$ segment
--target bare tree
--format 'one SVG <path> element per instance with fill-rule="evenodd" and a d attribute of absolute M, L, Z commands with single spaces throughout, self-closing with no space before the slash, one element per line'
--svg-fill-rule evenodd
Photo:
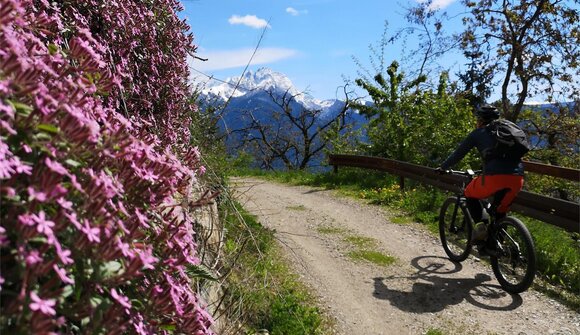
<path fill-rule="evenodd" d="M 477 51 L 484 47 L 486 52 L 493 56 L 487 65 L 497 75 L 501 77 L 501 102 L 505 117 L 515 122 L 519 117 L 526 98 L 531 94 L 547 94 L 551 97 L 560 93 L 564 98 L 572 100 L 577 98 L 579 90 L 577 78 L 580 73 L 580 37 L 578 0 L 567 1 L 561 0 L 520 0 L 516 1 L 500 0 L 481 0 L 477 1 L 463 0 L 464 4 L 470 9 L 470 15 L 464 18 L 466 29 L 461 35 L 462 48 L 467 51 Z M 509 99 L 514 91 L 515 103 Z"/>
<path fill-rule="evenodd" d="M 308 109 L 296 103 L 296 99 L 299 94 L 293 94 L 288 90 L 280 96 L 271 90 L 267 92 L 275 107 L 266 118 L 257 116 L 255 111 L 249 110 L 241 111 L 248 122 L 244 128 L 235 130 L 239 139 L 238 149 L 251 152 L 264 169 L 274 169 L 277 163 L 282 163 L 288 170 L 304 170 L 309 166 L 315 157 L 320 157 L 331 139 L 326 134 L 331 130 L 339 132 L 347 127 L 347 116 L 351 103 L 345 86 L 344 90 L 345 100 L 339 110 L 331 115 L 323 115 L 323 109 Z"/>

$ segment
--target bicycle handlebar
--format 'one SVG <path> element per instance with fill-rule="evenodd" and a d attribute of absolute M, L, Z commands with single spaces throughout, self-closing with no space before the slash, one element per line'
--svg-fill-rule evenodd
<path fill-rule="evenodd" d="M 475 170 L 467 169 L 466 171 L 456 170 L 448 169 L 450 170 L 444 170 L 444 174 L 450 174 L 466 176 L 472 177 L 476 175 L 480 175 L 482 174 L 482 170 Z"/>

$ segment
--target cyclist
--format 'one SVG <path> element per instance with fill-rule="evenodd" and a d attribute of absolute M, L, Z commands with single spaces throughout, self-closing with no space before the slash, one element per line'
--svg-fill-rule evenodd
<path fill-rule="evenodd" d="M 483 159 L 483 174 L 475 178 L 467 185 L 464 192 L 469 210 L 475 223 L 482 221 L 482 208 L 479 199 L 484 199 L 496 194 L 494 202 L 498 204 L 495 214 L 497 219 L 504 218 L 512 202 L 523 187 L 524 179 L 524 173 L 523 164 L 520 158 L 509 157 L 505 158 L 494 156 L 494 149 L 495 141 L 491 133 L 485 128 L 490 122 L 499 118 L 500 114 L 497 108 L 487 104 L 478 108 L 475 113 L 477 120 L 476 129 L 469 134 L 459 145 L 456 149 L 441 165 L 437 170 L 443 173 L 459 162 L 475 146 Z M 476 244 L 482 244 L 487 237 L 486 229 L 477 229 L 472 236 L 472 242 Z M 497 194 L 498 190 L 503 192 Z"/>

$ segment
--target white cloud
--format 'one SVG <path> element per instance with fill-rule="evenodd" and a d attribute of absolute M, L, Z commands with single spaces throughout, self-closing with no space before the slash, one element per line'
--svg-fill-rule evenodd
<path fill-rule="evenodd" d="M 438 10 L 443 9 L 447 7 L 451 4 L 457 0 L 433 0 L 430 6 L 429 7 L 430 10 Z M 424 3 L 428 0 L 415 0 L 419 3 Z"/>
<path fill-rule="evenodd" d="M 232 15 L 228 20 L 229 23 L 233 25 L 240 24 L 248 26 L 254 28 L 258 29 L 262 28 L 267 27 L 269 28 L 270 26 L 266 20 L 256 17 L 258 16 L 252 15 L 248 15 L 244 16 Z"/>
<path fill-rule="evenodd" d="M 306 10 L 298 10 L 292 7 L 288 7 L 287 9 L 286 7 L 286 12 L 293 16 L 297 16 L 299 15 L 306 14 L 309 12 Z"/>
<path fill-rule="evenodd" d="M 211 51 L 200 54 L 198 56 L 209 59 L 205 62 L 198 60 L 190 60 L 190 65 L 197 70 L 202 72 L 245 67 L 249 61 L 254 51 L 252 48 L 244 48 L 246 49 L 215 51 Z M 282 48 L 260 48 L 256 53 L 256 54 L 252 60 L 251 65 L 269 64 L 298 56 L 298 51 L 292 49 Z"/>

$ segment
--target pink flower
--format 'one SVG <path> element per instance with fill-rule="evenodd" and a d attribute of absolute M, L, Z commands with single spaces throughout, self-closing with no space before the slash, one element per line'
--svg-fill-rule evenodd
<path fill-rule="evenodd" d="M 29 252 L 25 259 L 26 264 L 29 266 L 31 266 L 39 263 L 43 261 L 43 259 L 40 255 L 38 251 L 39 250 L 33 250 Z"/>
<path fill-rule="evenodd" d="M 142 226 L 145 228 L 149 228 L 150 227 L 147 222 L 148 222 L 148 219 L 146 215 L 142 214 L 139 210 L 140 209 L 135 209 L 135 213 L 140 224 Z"/>
<path fill-rule="evenodd" d="M 154 264 L 159 260 L 153 256 L 151 248 L 149 248 L 149 249 L 138 252 L 139 257 L 141 261 L 143 264 L 143 268 L 148 269 L 154 269 L 153 263 Z"/>
<path fill-rule="evenodd" d="M 60 175 L 68 175 L 68 170 L 62 165 L 59 162 L 53 161 L 49 158 L 48 157 L 45 159 L 45 163 L 48 168 L 52 171 Z"/>
<path fill-rule="evenodd" d="M 116 235 L 115 240 L 116 244 L 119 249 L 125 258 L 133 258 L 134 256 L 134 254 L 130 248 L 129 244 L 125 243 L 117 236 Z"/>
<path fill-rule="evenodd" d="M 18 216 L 18 222 L 25 226 L 33 226 L 35 223 L 33 216 L 27 213 L 26 214 L 22 214 Z"/>
<path fill-rule="evenodd" d="M 100 243 L 100 229 L 91 227 L 88 220 L 87 221 L 85 218 L 83 227 L 81 229 L 85 234 L 90 242 Z"/>
<path fill-rule="evenodd" d="M 205 174 L 206 170 L 205 166 L 200 166 L 198 170 L 198 175 L 200 175 L 200 176 Z"/>
<path fill-rule="evenodd" d="M 24 143 L 21 146 L 25 153 L 32 153 L 32 150 L 30 146 Z"/>
<path fill-rule="evenodd" d="M 62 250 L 62 248 L 57 248 L 57 254 L 61 262 L 66 265 L 69 264 L 74 264 L 74 260 L 70 257 L 72 254 L 70 250 L 66 249 Z"/>
<path fill-rule="evenodd" d="M 78 230 L 82 230 L 82 226 L 78 220 L 77 216 L 75 212 L 71 212 L 73 213 L 65 213 L 65 215 L 68 219 Z"/>
<path fill-rule="evenodd" d="M 32 215 L 32 219 L 36 222 L 37 226 L 37 230 L 39 233 L 43 233 L 47 235 L 52 232 L 52 227 L 54 227 L 55 223 L 51 221 L 46 219 L 45 212 L 41 210 L 38 215 L 34 214 Z"/>
<path fill-rule="evenodd" d="M 15 172 L 15 171 L 9 163 L 8 161 L 0 159 L 0 179 L 9 179 Z"/>
<path fill-rule="evenodd" d="M 57 202 L 63 209 L 72 210 L 73 203 L 69 201 L 67 201 L 64 197 L 63 199 L 62 197 L 57 199 Z"/>
<path fill-rule="evenodd" d="M 32 301 L 29 306 L 32 311 L 38 311 L 46 315 L 56 315 L 56 311 L 53 307 L 55 306 L 56 302 L 54 299 L 49 299 L 45 300 L 41 299 L 34 291 L 29 294 L 31 295 L 30 296 Z"/>
<path fill-rule="evenodd" d="M 28 187 L 29 199 L 30 200 L 37 200 L 41 202 L 45 202 L 47 200 L 47 196 L 46 193 L 40 191 L 36 191 L 33 187 Z"/>
<path fill-rule="evenodd" d="M 13 158 L 11 162 L 13 167 L 15 168 L 15 172 L 19 174 L 23 174 L 30 175 L 32 174 L 32 167 L 21 162 L 20 159 L 16 158 Z"/>
<path fill-rule="evenodd" d="M 74 284 L 74 280 L 68 277 L 65 269 L 61 269 L 55 264 L 54 263 L 53 268 L 60 279 L 63 283 L 68 284 Z"/>
<path fill-rule="evenodd" d="M 69 192 L 68 191 L 64 186 L 63 186 L 59 183 L 53 187 L 48 195 L 48 198 L 52 199 L 55 198 L 59 198 Z"/>
<path fill-rule="evenodd" d="M 74 188 L 78 191 L 82 193 L 84 193 L 84 191 L 81 185 L 80 184 L 77 180 L 76 175 L 72 174 L 68 176 L 71 180 L 71 183 Z"/>
<path fill-rule="evenodd" d="M 121 305 L 127 309 L 129 309 L 131 308 L 131 304 L 129 300 L 129 298 L 121 294 L 118 294 L 116 290 L 114 288 L 110 290 L 111 296 Z"/>

